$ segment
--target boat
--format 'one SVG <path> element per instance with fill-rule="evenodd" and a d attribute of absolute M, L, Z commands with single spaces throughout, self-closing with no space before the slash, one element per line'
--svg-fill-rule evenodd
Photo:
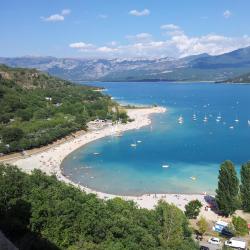
<path fill-rule="evenodd" d="M 205 115 L 204 119 L 202 120 L 205 122 L 209 121 L 208 120 L 207 116 Z"/>
<path fill-rule="evenodd" d="M 191 176 L 190 179 L 194 181 L 196 180 L 196 177 L 195 176 Z"/>
<path fill-rule="evenodd" d="M 96 152 L 94 152 L 93 155 L 100 155 L 100 153 Z"/>
<path fill-rule="evenodd" d="M 222 118 L 220 114 L 216 117 L 216 122 L 220 122 Z"/>
<path fill-rule="evenodd" d="M 136 147 L 138 145 L 134 143 L 129 145 L 132 147 Z"/>
<path fill-rule="evenodd" d="M 142 141 L 141 140 L 137 140 L 137 143 L 141 143 Z"/>
<path fill-rule="evenodd" d="M 250 127 L 250 120 L 248 120 L 248 124 Z"/>
<path fill-rule="evenodd" d="M 198 119 L 197 118 L 196 114 L 193 114 L 193 119 L 194 121 Z"/>
<path fill-rule="evenodd" d="M 178 123 L 181 124 L 184 122 L 183 117 L 181 115 L 178 119 Z"/>
<path fill-rule="evenodd" d="M 233 129 L 234 129 L 234 126 L 231 126 L 228 128 Z"/>
<path fill-rule="evenodd" d="M 169 165 L 162 165 L 162 168 L 169 168 Z"/>
<path fill-rule="evenodd" d="M 234 120 L 237 124 L 239 121 L 239 119 L 237 118 Z"/>

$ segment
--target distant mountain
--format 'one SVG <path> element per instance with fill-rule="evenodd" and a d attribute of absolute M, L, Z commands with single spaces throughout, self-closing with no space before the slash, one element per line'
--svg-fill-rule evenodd
<path fill-rule="evenodd" d="M 248 74 L 244 74 L 237 77 L 225 80 L 224 82 L 233 83 L 250 83 L 250 73 L 246 73 Z"/>
<path fill-rule="evenodd" d="M 171 81 L 222 81 L 233 78 L 246 73 L 250 72 L 250 47 L 248 47 L 220 55 L 214 56 L 206 54 L 194 55 L 178 59 L 166 57 L 167 58 L 146 59 L 142 58 L 134 59 L 88 59 L 66 58 L 44 57 L 30 57 L 8 58 L 0 58 L 0 63 L 6 64 L 13 67 L 23 67 L 34 68 L 47 72 L 52 75 L 61 77 L 65 79 L 76 81 L 158 81 L 162 80 Z"/>

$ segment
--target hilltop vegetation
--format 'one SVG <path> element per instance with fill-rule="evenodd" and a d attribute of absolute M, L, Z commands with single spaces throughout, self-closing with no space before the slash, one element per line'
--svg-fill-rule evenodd
<path fill-rule="evenodd" d="M 250 73 L 246 73 L 248 74 L 244 74 L 234 78 L 227 79 L 225 82 L 234 83 L 250 83 Z"/>
<path fill-rule="evenodd" d="M 94 194 L 86 194 L 76 188 L 59 181 L 54 177 L 47 176 L 36 169 L 31 175 L 23 173 L 15 167 L 0 165 L 0 229 L 18 246 L 20 250 L 41 249 L 96 250 L 133 250 L 137 249 L 146 250 L 193 250 L 198 249 L 191 238 L 191 234 L 186 217 L 176 206 L 161 202 L 158 205 L 155 210 L 140 209 L 132 202 L 125 201 L 119 198 L 106 201 L 99 199 Z"/>
<path fill-rule="evenodd" d="M 118 104 L 112 101 L 110 97 L 103 94 L 88 86 L 76 85 L 64 80 L 59 79 L 33 69 L 15 69 L 0 65 L 0 153 L 7 153 L 42 146 L 78 130 L 86 129 L 86 123 L 95 118 L 116 120 L 120 118 L 125 122 L 127 118 L 126 114 L 118 108 Z"/>

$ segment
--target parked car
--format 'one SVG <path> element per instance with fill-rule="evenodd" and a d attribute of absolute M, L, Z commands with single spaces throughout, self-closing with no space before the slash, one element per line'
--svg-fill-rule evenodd
<path fill-rule="evenodd" d="M 232 232 L 226 227 L 227 228 L 225 228 L 221 231 L 221 235 L 226 236 L 228 238 L 230 238 L 234 236 Z"/>
<path fill-rule="evenodd" d="M 233 248 L 245 250 L 246 248 L 246 244 L 245 240 L 244 240 L 240 238 L 232 237 L 234 238 L 232 238 L 229 240 L 225 242 L 225 245 L 230 247 Z"/>
<path fill-rule="evenodd" d="M 204 246 L 200 246 L 200 250 L 209 250 L 209 247 Z"/>
<path fill-rule="evenodd" d="M 220 239 L 215 237 L 211 237 L 208 241 L 210 244 L 218 245 L 222 244 L 221 243 Z"/>

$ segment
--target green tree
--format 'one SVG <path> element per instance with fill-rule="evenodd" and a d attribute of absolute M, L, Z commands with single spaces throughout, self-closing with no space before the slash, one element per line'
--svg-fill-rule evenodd
<path fill-rule="evenodd" d="M 165 249 L 180 249 L 180 245 L 182 244 L 183 238 L 183 223 L 184 225 L 186 219 L 182 211 L 173 205 L 168 204 L 162 201 L 160 201 L 156 209 L 158 216 L 158 220 L 160 223 L 162 227 L 162 229 L 159 235 L 159 239 L 160 243 L 164 250 Z"/>
<path fill-rule="evenodd" d="M 204 217 L 202 216 L 197 223 L 199 233 L 202 235 L 206 233 L 207 232 L 209 227 L 208 223 Z"/>
<path fill-rule="evenodd" d="M 197 199 L 195 200 L 190 201 L 186 206 L 185 204 L 185 215 L 190 219 L 196 219 L 200 212 L 201 206 L 202 208 L 202 203 L 198 200 Z"/>
<path fill-rule="evenodd" d="M 2 128 L 1 134 L 2 138 L 5 143 L 8 143 L 20 141 L 20 140 L 24 135 L 24 133 L 22 129 L 18 128 L 4 128 L 3 130 Z"/>
<path fill-rule="evenodd" d="M 248 226 L 247 221 L 246 221 L 242 218 L 239 216 L 233 216 L 232 223 L 234 227 L 236 235 L 239 236 L 244 236 L 248 234 Z"/>
<path fill-rule="evenodd" d="M 225 215 L 228 216 L 233 214 L 239 206 L 239 182 L 235 168 L 232 162 L 230 161 L 225 161 L 221 166 L 220 168 L 218 180 L 218 187 L 216 191 L 216 201 L 218 205 L 219 210 Z"/>
<path fill-rule="evenodd" d="M 250 212 L 250 162 L 244 164 L 241 169 L 241 182 L 240 191 L 241 195 L 242 207 L 245 212 Z"/>

